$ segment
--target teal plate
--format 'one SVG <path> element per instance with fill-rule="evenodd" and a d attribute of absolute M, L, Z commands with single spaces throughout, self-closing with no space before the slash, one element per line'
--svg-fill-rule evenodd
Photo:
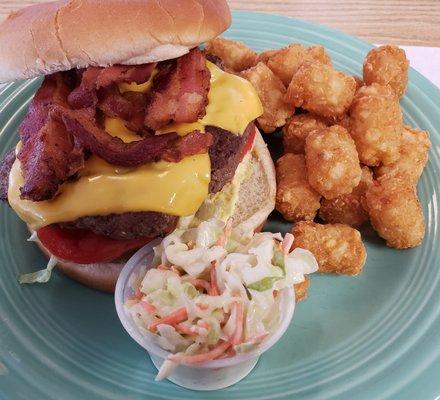
<path fill-rule="evenodd" d="M 56 273 L 47 285 L 19 286 L 16 279 L 18 274 L 41 268 L 47 262 L 34 244 L 25 242 L 28 235 L 25 226 L 6 205 L 1 205 L 0 234 L 0 399 L 42 399 L 265 399 L 410 399 L 433 400 L 440 395 L 440 261 L 438 222 L 440 167 L 440 91 L 415 71 L 411 70 L 408 90 L 402 102 L 406 123 L 430 131 L 433 145 L 429 162 L 418 187 L 427 223 L 427 234 L 422 246 L 412 250 L 398 251 L 386 248 L 373 232 L 364 232 L 369 259 L 360 277 L 313 276 L 308 299 L 297 307 L 292 325 L 282 340 L 262 357 L 254 371 L 238 385 L 215 392 L 194 392 L 180 388 L 169 382 L 154 383 L 155 370 L 147 355 L 128 335 L 119 323 L 111 296 L 90 290 Z M 236 12 L 232 28 L 225 35 L 243 41 L 259 51 L 270 48 L 278 48 L 294 41 L 309 45 L 317 43 L 326 47 L 338 69 L 360 75 L 363 59 L 371 46 L 359 40 L 328 28 L 292 19 L 272 15 Z M 0 148 L 3 153 L 17 142 L 16 129 L 25 114 L 27 105 L 39 82 L 33 81 L 8 85 L 0 93 Z M 286 231 L 290 226 L 274 215 L 268 223 L 267 229 Z"/>

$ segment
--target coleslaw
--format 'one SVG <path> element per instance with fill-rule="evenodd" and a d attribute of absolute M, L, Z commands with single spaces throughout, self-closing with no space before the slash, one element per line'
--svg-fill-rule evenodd
<path fill-rule="evenodd" d="M 163 379 L 170 371 L 170 366 L 181 364 L 195 364 L 254 350 L 275 331 L 281 319 L 279 293 L 283 288 L 302 282 L 305 275 L 317 271 L 318 265 L 312 253 L 299 247 L 290 252 L 294 239 L 291 234 L 282 235 L 266 232 L 239 236 L 229 224 L 215 219 L 202 222 L 198 227 L 179 227 L 154 248 L 153 268 L 132 278 L 131 284 L 134 294 L 127 299 L 124 305 L 142 334 L 151 336 L 158 346 L 171 353 L 158 375 Z"/>

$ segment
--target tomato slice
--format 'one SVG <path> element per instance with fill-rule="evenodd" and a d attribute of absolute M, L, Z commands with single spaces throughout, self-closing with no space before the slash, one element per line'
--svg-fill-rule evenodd
<path fill-rule="evenodd" d="M 48 250 L 55 256 L 64 260 L 84 264 L 103 262 L 110 262 L 118 258 L 128 251 L 139 248 L 152 240 L 150 238 L 141 238 L 122 240 L 117 240 L 101 235 L 96 234 L 88 230 L 76 230 L 64 229 L 53 225 L 49 225 L 38 230 L 37 234 L 40 241 L 44 246 Z"/>
<path fill-rule="evenodd" d="M 256 129 L 255 125 L 254 125 L 251 130 L 251 132 L 250 132 L 246 142 L 242 150 L 241 159 L 243 159 L 246 154 L 250 151 L 252 150 L 253 145 L 256 134 Z"/>

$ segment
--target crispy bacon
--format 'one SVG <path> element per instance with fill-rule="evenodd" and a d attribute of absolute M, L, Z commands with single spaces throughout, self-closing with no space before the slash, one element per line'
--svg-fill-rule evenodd
<path fill-rule="evenodd" d="M 184 158 L 184 157 L 197 154 L 206 153 L 213 142 L 213 138 L 211 134 L 207 133 L 202 133 L 199 131 L 195 131 L 185 136 L 180 138 L 175 144 L 175 146 L 168 149 L 162 154 L 162 159 L 168 161 L 173 162 L 177 162 Z"/>
<path fill-rule="evenodd" d="M 84 155 L 82 150 L 67 131 L 63 123 L 48 111 L 53 104 L 65 104 L 68 90 L 62 79 L 62 74 L 58 73 L 47 77 L 32 101 L 29 112 L 19 129 L 22 145 L 17 157 L 20 161 L 25 184 L 20 188 L 21 198 L 36 201 L 46 200 L 54 197 L 58 189 L 59 185 L 75 174 L 84 164 Z"/>
<path fill-rule="evenodd" d="M 48 117 L 48 107 L 53 103 L 64 104 L 69 88 L 65 85 L 61 74 L 54 74 L 46 77 L 41 87 L 39 88 L 31 102 L 27 113 L 19 128 L 20 137 L 23 143 L 27 141 L 33 134 L 41 129 L 46 122 Z"/>
<path fill-rule="evenodd" d="M 122 83 L 130 83 L 134 82 L 139 84 L 148 81 L 157 63 L 151 63 L 138 66 L 113 66 L 105 68 L 94 67 L 90 67 L 82 72 L 80 84 L 68 95 L 68 103 L 73 109 L 77 109 L 95 107 L 98 102 L 98 95 L 97 91 L 102 88 L 110 88 L 113 84 Z M 114 86 L 110 92 L 113 92 L 118 89 Z"/>
<path fill-rule="evenodd" d="M 133 167 L 159 160 L 166 149 L 174 143 L 178 138 L 177 134 L 173 133 L 157 136 L 148 136 L 141 140 L 129 143 L 124 143 L 121 139 L 111 136 L 104 130 L 98 127 L 94 121 L 82 110 L 71 110 L 64 108 L 60 108 L 56 111 L 63 121 L 68 130 L 82 146 L 112 164 L 129 167 Z"/>
<path fill-rule="evenodd" d="M 143 83 L 150 78 L 156 64 L 149 64 L 138 66 L 115 66 L 107 68 L 91 67 L 81 70 L 47 76 L 31 103 L 28 113 L 19 129 L 22 145 L 17 157 L 21 161 L 24 183 L 21 192 L 21 198 L 36 201 L 48 200 L 55 196 L 60 185 L 75 175 L 84 163 L 85 149 L 116 165 L 134 167 L 162 159 L 176 163 L 186 156 L 206 152 L 213 141 L 211 134 L 196 131 L 182 138 L 175 133 L 152 135 L 147 131 L 154 126 L 162 126 L 172 121 L 181 122 L 193 122 L 204 115 L 209 88 L 210 74 L 205 64 L 205 57 L 196 49 L 176 60 L 160 63 L 159 79 L 155 79 L 151 96 L 135 92 L 120 93 L 116 84 L 122 82 Z M 128 129 L 147 135 L 141 140 L 127 144 L 109 134 L 98 126 L 100 115 L 95 114 L 97 108 L 107 116 L 123 118 Z"/>
<path fill-rule="evenodd" d="M 82 72 L 80 85 L 74 89 L 68 96 L 67 100 L 69 105 L 74 109 L 88 108 L 95 107 L 98 101 L 96 89 L 96 82 L 100 73 L 101 73 L 101 68 L 94 67 L 90 67 Z"/>
<path fill-rule="evenodd" d="M 143 122 L 145 115 L 146 97 L 143 93 L 135 92 L 128 92 L 121 94 L 116 87 L 110 87 L 105 89 L 101 89 L 99 93 L 99 99 L 98 107 L 107 117 L 118 117 L 124 119 L 128 129 L 140 133 L 144 128 Z"/>
<path fill-rule="evenodd" d="M 175 60 L 164 62 L 159 65 L 159 72 L 153 81 L 153 85 L 149 99 L 145 120 L 145 125 L 149 128 L 155 130 L 159 129 L 172 122 L 194 122 L 205 115 L 205 109 L 208 102 L 208 95 L 210 83 L 210 73 L 207 67 L 205 58 L 199 49 L 195 48 L 185 55 Z"/>
<path fill-rule="evenodd" d="M 135 142 L 127 143 L 116 137 L 111 136 L 105 131 L 96 126 L 93 120 L 89 118 L 88 114 L 81 110 L 71 110 L 63 108 L 58 108 L 57 113 L 63 121 L 68 130 L 82 146 L 112 164 L 128 167 L 134 167 L 162 159 L 168 161 L 177 162 L 186 156 L 206 152 L 212 142 L 212 138 L 210 134 L 204 134 L 196 131 L 184 137 L 180 137 L 175 133 L 170 133 L 162 135 L 148 136 L 141 140 Z"/>
<path fill-rule="evenodd" d="M 113 66 L 106 68 L 102 69 L 97 79 L 96 88 L 107 87 L 114 83 L 131 83 L 133 82 L 139 84 L 143 83 L 149 80 L 153 71 L 156 66 L 156 63 L 150 63 L 137 66 Z"/>
<path fill-rule="evenodd" d="M 113 117 L 117 117 L 121 118 L 125 120 L 129 120 L 133 113 L 133 106 L 131 102 L 121 95 L 117 87 L 113 86 L 105 89 L 100 90 L 100 97 L 99 102 L 97 106 L 106 116 Z"/>

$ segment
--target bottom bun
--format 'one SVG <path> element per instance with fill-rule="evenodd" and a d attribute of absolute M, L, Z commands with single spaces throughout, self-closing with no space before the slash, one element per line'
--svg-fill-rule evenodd
<path fill-rule="evenodd" d="M 235 212 L 232 217 L 233 227 L 244 233 L 251 231 L 260 231 L 269 215 L 273 210 L 275 205 L 276 184 L 275 171 L 274 165 L 266 145 L 258 130 L 257 129 L 252 155 L 251 163 L 252 173 L 242 184 L 239 191 L 239 197 Z M 59 260 L 56 267 L 67 276 L 74 280 L 92 288 L 105 292 L 114 293 L 116 282 L 121 270 L 125 264 L 123 260 L 119 263 L 107 263 L 79 264 L 63 260 Z M 50 256 L 50 253 L 40 242 L 36 241 L 40 248 L 46 255 Z"/>
<path fill-rule="evenodd" d="M 64 260 L 58 259 L 56 268 L 72 279 L 87 286 L 97 290 L 109 293 L 114 293 L 117 279 L 125 263 L 124 261 L 117 263 L 104 263 L 80 264 Z M 40 249 L 50 258 L 51 254 L 39 241 L 36 241 Z"/>

